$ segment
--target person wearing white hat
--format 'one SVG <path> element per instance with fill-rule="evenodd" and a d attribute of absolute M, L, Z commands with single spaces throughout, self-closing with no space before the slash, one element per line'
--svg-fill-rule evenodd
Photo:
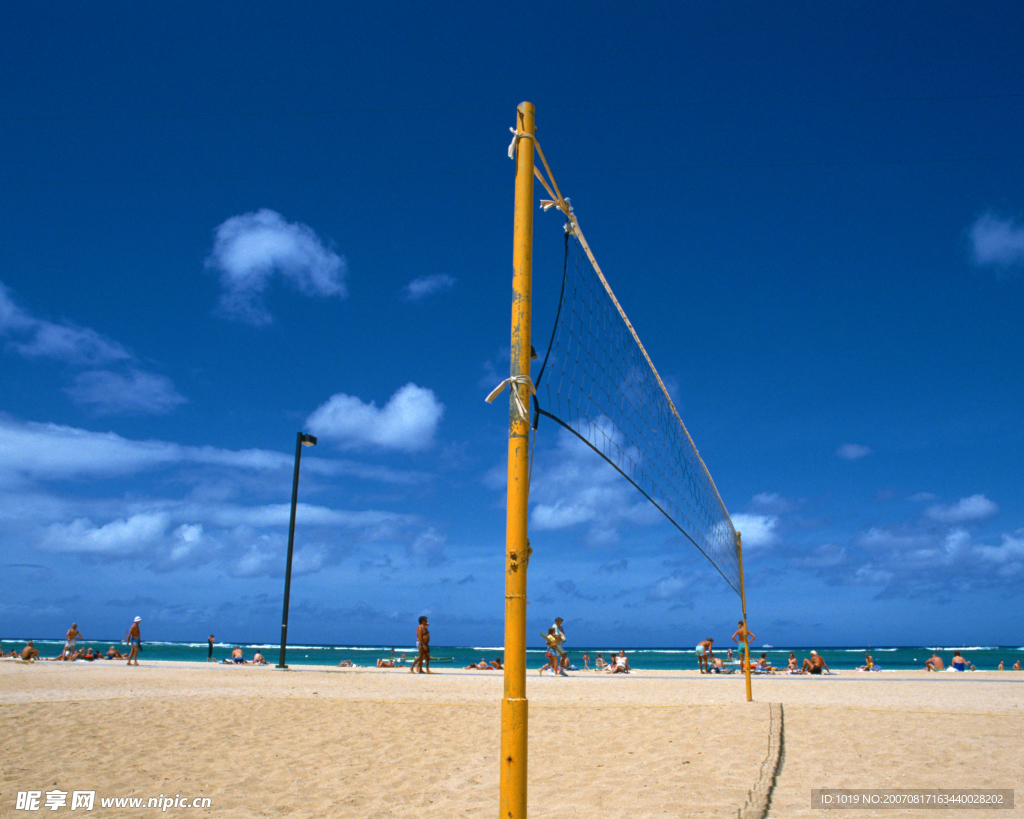
<path fill-rule="evenodd" d="M 139 624 L 141 621 L 141 616 L 136 616 L 132 625 L 126 637 L 126 642 L 130 649 L 128 657 L 127 665 L 132 665 L 134 659 L 134 665 L 138 667 L 137 655 L 141 645 L 141 637 Z"/>

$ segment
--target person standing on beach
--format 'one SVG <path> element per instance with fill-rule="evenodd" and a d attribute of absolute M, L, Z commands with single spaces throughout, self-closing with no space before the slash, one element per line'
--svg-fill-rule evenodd
<path fill-rule="evenodd" d="M 410 673 L 424 673 L 424 665 L 426 669 L 425 673 L 432 673 L 429 668 L 430 654 L 429 641 L 430 643 L 429 624 L 427 616 L 420 616 L 417 631 L 417 638 L 416 642 L 418 653 L 417 657 L 410 666 Z"/>
<path fill-rule="evenodd" d="M 141 616 L 136 616 L 132 625 L 126 637 L 126 642 L 129 646 L 130 650 L 127 660 L 127 665 L 133 665 L 138 666 L 137 655 L 141 645 L 141 637 L 139 624 L 141 621 Z"/>
<path fill-rule="evenodd" d="M 745 643 L 749 644 L 751 642 L 756 639 L 756 636 L 747 630 L 744 620 L 740 620 L 737 625 L 739 626 L 732 636 L 733 641 L 737 643 L 741 646 Z"/>
<path fill-rule="evenodd" d="M 696 649 L 700 673 L 711 673 L 709 663 L 709 658 L 713 658 L 712 646 L 714 641 L 713 638 L 708 638 L 697 644 Z"/>
<path fill-rule="evenodd" d="M 213 655 L 213 650 L 215 639 L 215 637 L 212 633 L 208 639 L 208 657 L 207 662 L 214 662 Z"/>
<path fill-rule="evenodd" d="M 76 652 L 75 647 L 76 640 L 84 636 L 77 630 L 77 624 L 73 622 L 66 635 L 66 639 L 60 659 L 69 661 L 73 659 Z"/>

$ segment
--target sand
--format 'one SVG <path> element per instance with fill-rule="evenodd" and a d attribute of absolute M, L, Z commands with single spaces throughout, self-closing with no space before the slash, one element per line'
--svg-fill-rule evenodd
<path fill-rule="evenodd" d="M 156 662 L 129 668 L 119 663 L 40 663 L 25 665 L 4 661 L 0 663 L 0 816 L 72 815 L 69 807 L 32 814 L 14 809 L 19 790 L 96 790 L 95 816 L 154 816 L 154 809 L 101 808 L 99 797 L 210 797 L 209 809 L 168 808 L 166 815 L 386 817 L 493 817 L 497 814 L 501 673 L 444 670 L 427 677 L 399 669 L 268 668 Z M 742 678 L 665 672 L 621 676 L 581 673 L 567 679 L 527 676 L 530 707 L 529 816 L 728 817 L 762 815 L 756 797 L 770 793 L 769 817 L 823 816 L 809 807 L 811 788 L 1017 788 L 1015 810 L 971 810 L 970 817 L 1024 814 L 1024 673 L 928 674 L 916 671 L 866 675 L 851 672 L 828 678 L 792 677 L 754 678 L 755 703 L 746 703 Z M 949 816 L 918 810 L 859 811 L 841 816 Z M 775 781 L 776 740 L 781 717 L 781 756 Z"/>

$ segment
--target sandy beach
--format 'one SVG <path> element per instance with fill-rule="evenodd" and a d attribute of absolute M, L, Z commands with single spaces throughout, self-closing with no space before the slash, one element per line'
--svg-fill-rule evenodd
<path fill-rule="evenodd" d="M 95 815 L 152 815 L 153 809 L 101 808 L 99 797 L 210 797 L 205 814 L 229 817 L 295 816 L 398 817 L 495 816 L 497 805 L 501 673 L 444 670 L 432 675 L 411 675 L 405 670 L 239 667 L 185 663 L 116 664 L 0 663 L 0 817 L 32 815 L 15 809 L 18 791 L 71 791 L 96 790 Z M 621 676 L 581 673 L 567 679 L 528 676 L 530 708 L 530 816 L 580 816 L 607 810 L 632 817 L 731 817 L 762 814 L 757 799 L 770 793 L 770 816 L 822 816 L 810 807 L 811 788 L 1017 788 L 1015 810 L 972 810 L 970 816 L 1022 814 L 1024 758 L 1024 674 L 1011 672 L 952 675 L 909 671 L 890 674 L 754 678 L 754 703 L 746 703 L 742 678 L 670 672 Z M 853 816 L 935 816 L 919 810 L 859 810 Z M 195 813 L 193 809 L 170 807 L 167 815 Z"/>

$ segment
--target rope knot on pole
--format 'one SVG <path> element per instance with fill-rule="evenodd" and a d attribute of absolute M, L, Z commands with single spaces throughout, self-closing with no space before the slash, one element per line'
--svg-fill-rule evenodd
<path fill-rule="evenodd" d="M 526 386 L 528 395 L 536 395 L 536 389 L 530 375 L 516 375 L 502 381 L 485 399 L 487 403 L 492 403 L 495 399 L 507 386 L 511 385 L 511 393 L 515 403 L 517 415 L 520 419 L 529 422 L 530 418 L 528 408 L 516 386 L 521 385 Z"/>
<path fill-rule="evenodd" d="M 536 141 L 534 135 L 517 130 L 516 128 L 510 127 L 509 129 L 514 135 L 508 149 L 508 155 L 510 159 L 514 159 L 518 141 L 523 138 L 527 138 Z"/>

